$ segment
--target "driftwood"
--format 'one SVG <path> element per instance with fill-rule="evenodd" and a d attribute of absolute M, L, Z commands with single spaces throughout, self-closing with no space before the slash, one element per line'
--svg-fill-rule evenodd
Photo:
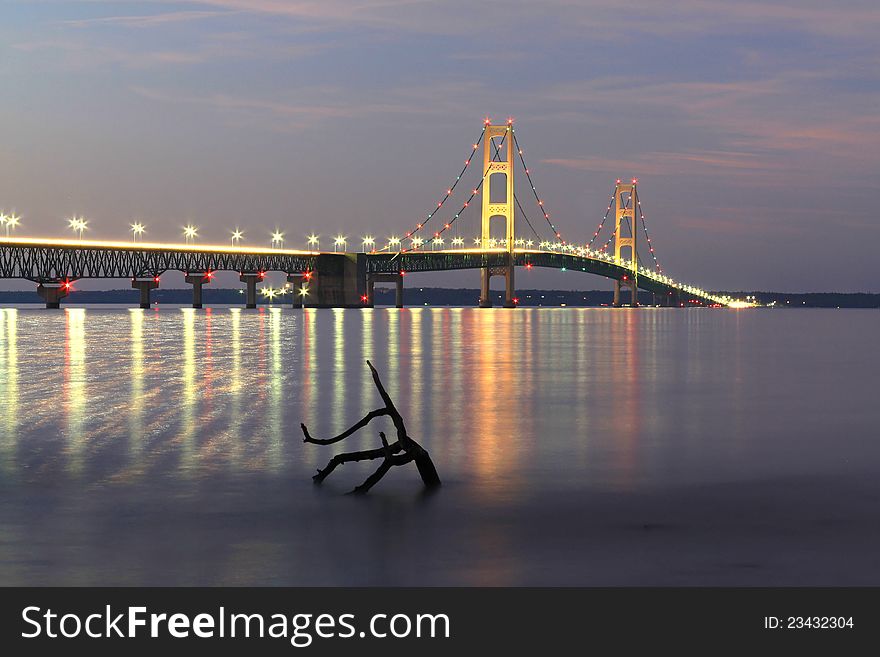
<path fill-rule="evenodd" d="M 318 485 L 337 467 L 345 463 L 384 458 L 378 469 L 360 485 L 355 487 L 350 493 L 363 494 L 367 492 L 394 466 L 402 466 L 411 462 L 415 463 L 424 484 L 428 488 L 435 488 L 441 484 L 437 471 L 427 451 L 408 435 L 403 419 L 385 389 L 376 370 L 368 359 L 367 362 L 375 384 L 385 406 L 370 412 L 362 419 L 344 432 L 334 437 L 326 439 L 318 439 L 312 438 L 305 424 L 301 424 L 305 442 L 320 445 L 329 445 L 343 440 L 370 423 L 373 419 L 384 416 L 390 416 L 396 430 L 398 440 L 389 444 L 384 432 L 379 432 L 382 448 L 338 454 L 331 459 L 323 470 L 319 469 L 313 479 Z"/>

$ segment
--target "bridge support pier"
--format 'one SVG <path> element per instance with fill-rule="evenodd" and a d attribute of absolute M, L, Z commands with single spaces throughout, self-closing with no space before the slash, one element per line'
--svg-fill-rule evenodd
<path fill-rule="evenodd" d="M 400 308 L 404 308 L 403 299 L 403 274 L 399 273 L 388 273 L 384 274 L 378 273 L 367 275 L 366 295 L 367 299 L 365 303 L 366 307 L 374 307 L 374 285 L 378 282 L 391 282 L 395 283 L 395 307 Z"/>
<path fill-rule="evenodd" d="M 315 258 L 315 270 L 311 272 L 307 302 L 309 306 L 320 308 L 363 308 L 366 294 L 366 253 L 328 254 L 322 253 Z"/>
<path fill-rule="evenodd" d="M 246 283 L 246 303 L 245 307 L 248 309 L 255 309 L 257 305 L 256 286 L 259 281 L 263 280 L 265 274 L 253 272 L 242 272 L 240 275 L 240 281 Z"/>
<path fill-rule="evenodd" d="M 305 304 L 305 297 L 308 296 L 309 285 L 308 280 L 311 276 L 304 274 L 287 274 L 287 282 L 291 284 L 292 298 L 292 308 L 302 308 Z M 305 289 L 305 294 L 302 293 Z"/>
<path fill-rule="evenodd" d="M 639 306 L 638 295 L 638 288 L 634 281 L 629 280 L 625 277 L 624 279 L 619 279 L 615 281 L 613 305 L 615 307 L 622 307 L 622 290 L 628 289 L 630 292 L 630 306 L 635 307 Z"/>
<path fill-rule="evenodd" d="M 153 277 L 149 278 L 133 278 L 131 284 L 132 288 L 140 290 L 140 298 L 139 307 L 143 309 L 147 309 L 151 307 L 150 291 L 159 287 L 159 281 L 158 277 Z"/>
<path fill-rule="evenodd" d="M 59 309 L 61 299 L 65 298 L 69 293 L 70 283 L 38 283 L 37 294 L 45 301 L 47 309 Z"/>
<path fill-rule="evenodd" d="M 512 308 L 516 307 L 515 296 L 515 280 L 514 273 L 515 269 L 512 263 L 503 267 L 481 268 L 481 290 L 479 304 L 479 308 L 492 308 L 492 303 L 490 289 L 490 281 L 492 276 L 505 276 L 505 296 L 502 306 L 505 308 Z"/>
<path fill-rule="evenodd" d="M 203 306 L 202 297 L 202 286 L 211 282 L 211 273 L 188 273 L 185 277 L 185 281 L 193 286 L 193 300 L 192 307 L 200 310 Z"/>

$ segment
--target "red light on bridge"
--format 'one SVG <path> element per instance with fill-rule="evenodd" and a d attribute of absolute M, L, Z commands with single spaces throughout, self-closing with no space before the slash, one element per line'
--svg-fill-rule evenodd
<path fill-rule="evenodd" d="M 366 303 L 368 300 L 368 296 L 366 295 L 362 295 L 361 298 L 362 302 Z"/>
<path fill-rule="evenodd" d="M 636 184 L 638 183 L 638 179 L 636 178 L 632 178 L 632 184 Z"/>
<path fill-rule="evenodd" d="M 154 282 L 158 283 L 160 282 L 160 278 L 159 276 L 155 276 L 153 280 L 154 280 Z"/>
<path fill-rule="evenodd" d="M 303 278 L 306 280 L 310 280 L 312 277 L 312 273 L 311 271 L 307 271 L 303 273 Z"/>
<path fill-rule="evenodd" d="M 400 270 L 399 273 L 402 277 L 406 275 L 406 272 L 404 270 Z"/>
<path fill-rule="evenodd" d="M 214 273 L 213 271 L 209 271 L 205 273 L 205 278 L 210 279 L 211 279 L 214 277 Z"/>
<path fill-rule="evenodd" d="M 528 262 L 525 266 L 526 266 L 526 269 L 531 270 L 533 266 L 532 263 Z"/>
<path fill-rule="evenodd" d="M 260 271 L 259 273 L 258 271 L 258 276 L 261 280 L 262 279 L 264 278 L 266 274 L 264 271 Z"/>
<path fill-rule="evenodd" d="M 622 183 L 620 182 L 622 182 L 620 178 L 616 179 L 616 181 L 617 186 L 618 185 Z"/>
<path fill-rule="evenodd" d="M 516 297 L 515 296 L 512 300 L 515 305 L 518 305 L 519 301 L 520 300 Z"/>

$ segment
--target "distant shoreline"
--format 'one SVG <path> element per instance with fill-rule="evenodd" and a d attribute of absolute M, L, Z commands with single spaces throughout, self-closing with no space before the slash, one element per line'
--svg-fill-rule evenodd
<path fill-rule="evenodd" d="M 750 291 L 721 292 L 739 298 L 754 296 L 761 305 L 776 302 L 775 307 L 828 308 L 880 308 L 880 294 L 858 293 L 790 293 Z M 597 290 L 582 291 L 522 289 L 517 291 L 519 305 L 526 307 L 599 307 L 611 305 L 613 292 Z M 413 287 L 404 289 L 405 306 L 477 306 L 479 293 L 477 289 L 462 288 Z M 61 303 L 70 305 L 93 304 L 123 304 L 138 305 L 138 290 L 117 289 L 98 291 L 83 290 L 73 292 Z M 236 288 L 205 288 L 203 292 L 205 304 L 221 304 L 243 305 L 243 290 Z M 152 292 L 153 303 L 188 305 L 191 301 L 191 290 L 187 288 L 159 289 Z M 34 291 L 0 291 L 0 304 L 44 304 Z M 375 291 L 375 306 L 394 305 L 394 289 L 377 287 Z M 644 305 L 653 305 L 654 299 L 650 293 L 640 292 L 640 302 Z M 493 298 L 500 306 L 502 291 L 492 291 Z M 272 302 L 276 305 L 291 302 L 287 295 Z M 257 302 L 268 305 L 269 301 L 261 297 Z"/>

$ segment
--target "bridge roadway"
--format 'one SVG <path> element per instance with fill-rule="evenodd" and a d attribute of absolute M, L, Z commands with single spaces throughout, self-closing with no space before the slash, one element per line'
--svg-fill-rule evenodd
<path fill-rule="evenodd" d="M 612 279 L 625 279 L 634 273 L 626 263 L 618 264 L 605 254 L 516 249 L 512 255 L 503 249 L 453 249 L 433 251 L 342 253 L 236 246 L 162 244 L 62 239 L 0 238 L 0 278 L 31 280 L 38 284 L 38 291 L 49 307 L 59 307 L 60 300 L 68 294 L 73 281 L 86 278 L 130 279 L 133 287 L 141 290 L 141 306 L 149 307 L 149 291 L 158 287 L 160 275 L 168 271 L 181 271 L 193 286 L 195 307 L 201 306 L 201 285 L 210 284 L 214 271 L 236 271 L 247 285 L 247 306 L 256 305 L 256 283 L 268 272 L 281 272 L 308 292 L 304 296 L 307 305 L 321 307 L 360 307 L 372 305 L 372 287 L 377 282 L 396 282 L 398 289 L 398 305 L 402 305 L 402 286 L 405 273 L 510 267 L 540 267 L 593 274 Z M 728 305 L 730 300 L 642 269 L 638 274 L 638 288 L 652 292 L 669 305 Z"/>

